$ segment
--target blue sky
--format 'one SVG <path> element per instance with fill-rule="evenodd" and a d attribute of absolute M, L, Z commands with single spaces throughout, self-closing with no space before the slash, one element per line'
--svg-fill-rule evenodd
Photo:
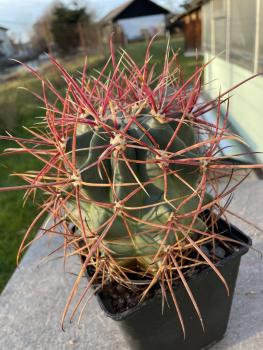
<path fill-rule="evenodd" d="M 0 0 L 0 25 L 9 28 L 9 34 L 17 40 L 25 41 L 27 39 L 33 24 L 54 1 L 55 0 Z M 80 3 L 95 11 L 98 18 L 103 16 L 110 10 L 126 1 L 127 0 L 79 0 Z M 178 3 L 182 0 L 157 0 L 155 2 L 168 7 L 174 6 L 175 3 Z M 71 3 L 73 0 L 63 0 L 63 3 Z"/>

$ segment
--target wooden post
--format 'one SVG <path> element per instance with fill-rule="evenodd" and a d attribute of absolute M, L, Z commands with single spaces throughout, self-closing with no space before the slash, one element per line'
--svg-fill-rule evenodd
<path fill-rule="evenodd" d="M 83 27 L 83 24 L 79 21 L 77 25 L 78 29 L 79 37 L 80 41 L 80 45 L 83 50 L 84 54 L 87 55 L 87 50 L 88 52 L 87 48 L 85 35 Z"/>

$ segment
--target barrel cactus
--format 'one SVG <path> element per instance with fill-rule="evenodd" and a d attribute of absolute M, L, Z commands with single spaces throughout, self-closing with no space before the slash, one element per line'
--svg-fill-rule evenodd
<path fill-rule="evenodd" d="M 85 224 L 87 232 L 103 237 L 100 251 L 103 257 L 110 251 L 115 260 L 122 266 L 139 265 L 142 271 L 156 271 L 161 263 L 163 255 L 168 246 L 172 246 L 197 230 L 206 231 L 206 225 L 198 215 L 195 219 L 182 216 L 197 210 L 200 200 L 197 188 L 203 169 L 202 164 L 199 160 L 198 150 L 186 150 L 196 144 L 195 132 L 189 115 L 185 116 L 183 125 L 179 125 L 182 114 L 168 118 L 156 114 L 148 109 L 137 106 L 138 110 L 126 111 L 115 116 L 115 124 L 110 110 L 105 116 L 98 127 L 87 125 L 78 129 L 74 141 L 72 136 L 67 141 L 66 152 L 69 157 L 75 156 L 76 168 L 83 195 L 81 202 L 82 219 Z M 81 230 L 78 205 L 74 199 L 69 201 L 70 209 L 69 219 Z M 174 228 L 167 232 L 167 223 L 174 224 Z M 187 164 L 186 160 L 192 160 L 192 164 Z M 106 222 L 110 222 L 110 226 L 105 226 Z M 205 200 L 210 197 L 206 193 Z M 87 121 L 92 116 L 86 116 Z M 131 119 L 136 117 L 136 122 Z"/>
<path fill-rule="evenodd" d="M 230 181 L 235 169 L 258 166 L 225 163 L 225 157 L 220 156 L 220 142 L 228 138 L 240 141 L 238 136 L 232 134 L 226 129 L 228 112 L 227 107 L 223 123 L 219 125 L 222 103 L 228 104 L 227 91 L 214 100 L 200 104 L 198 100 L 201 89 L 204 65 L 198 66 L 192 76 L 184 82 L 180 67 L 177 63 L 177 55 L 168 48 L 164 58 L 163 70 L 160 75 L 156 75 L 150 59 L 150 44 L 146 52 L 144 63 L 140 68 L 125 51 L 120 51 L 118 60 L 111 45 L 111 57 L 97 76 L 87 75 L 85 65 L 81 79 L 72 77 L 59 62 L 50 56 L 51 60 L 61 73 L 66 83 L 66 90 L 64 94 L 56 90 L 52 84 L 31 68 L 27 67 L 42 82 L 43 96 L 36 95 L 46 107 L 43 122 L 28 130 L 31 136 L 27 139 L 8 135 L 0 138 L 16 142 L 19 148 L 6 149 L 6 153 L 27 153 L 44 163 L 41 170 L 18 174 L 28 184 L 11 188 L 1 188 L 0 191 L 27 189 L 25 198 L 34 197 L 37 190 L 42 190 L 44 199 L 41 205 L 39 214 L 30 226 L 22 242 L 18 257 L 28 244 L 27 240 L 32 229 L 47 212 L 50 216 L 49 225 L 42 230 L 43 234 L 63 235 L 65 258 L 76 254 L 82 256 L 82 263 L 63 315 L 63 321 L 76 292 L 81 278 L 87 270 L 91 271 L 91 278 L 77 305 L 81 303 L 88 289 L 94 284 L 104 287 L 106 282 L 113 280 L 130 288 L 136 286 L 134 280 L 143 279 L 147 281 L 142 294 L 142 300 L 154 285 L 159 283 L 165 299 L 167 290 L 171 292 L 179 317 L 180 313 L 173 291 L 172 282 L 178 278 L 182 281 L 200 318 L 200 313 L 184 275 L 199 265 L 209 265 L 228 288 L 225 280 L 216 266 L 216 259 L 206 254 L 201 246 L 210 241 L 228 241 L 226 237 L 217 232 L 216 223 L 219 217 L 227 211 L 228 198 L 236 187 Z M 214 124 L 205 120 L 202 115 L 214 108 L 218 117 Z M 227 179 L 223 188 L 217 185 L 222 178 Z M 225 205 L 220 205 L 221 200 L 225 200 Z"/>

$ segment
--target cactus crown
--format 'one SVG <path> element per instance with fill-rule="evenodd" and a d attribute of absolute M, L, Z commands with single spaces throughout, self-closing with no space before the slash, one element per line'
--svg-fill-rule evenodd
<path fill-rule="evenodd" d="M 23 151 L 43 161 L 43 168 L 37 173 L 33 171 L 20 175 L 28 184 L 21 187 L 27 190 L 27 196 L 34 194 L 36 189 L 42 190 L 46 198 L 39 214 L 25 235 L 19 253 L 23 251 L 30 230 L 47 211 L 54 220 L 49 231 L 52 235 L 62 228 L 65 241 L 65 258 L 74 254 L 81 254 L 84 258 L 79 277 L 92 265 L 94 273 L 87 289 L 94 283 L 100 281 L 101 285 L 112 279 L 131 288 L 135 285 L 134 278 L 145 278 L 149 281 L 142 294 L 142 300 L 156 283 L 160 283 L 164 299 L 167 288 L 172 295 L 180 317 L 180 313 L 173 292 L 172 281 L 181 278 L 200 318 L 200 312 L 187 285 L 185 274 L 188 270 L 202 264 L 209 265 L 228 288 L 213 259 L 205 255 L 201 247 L 209 240 L 228 240 L 224 236 L 216 234 L 216 221 L 228 208 L 220 205 L 221 200 L 229 197 L 236 185 L 219 190 L 218 181 L 225 177 L 229 180 L 234 169 L 241 166 L 224 163 L 224 158 L 219 156 L 220 141 L 228 138 L 239 139 L 226 129 L 227 111 L 223 126 L 206 122 L 202 115 L 215 107 L 219 119 L 222 101 L 228 105 L 226 94 L 222 94 L 216 99 L 202 104 L 198 103 L 205 66 L 196 67 L 195 73 L 184 83 L 181 70 L 177 62 L 177 56 L 168 46 L 162 73 L 155 77 L 154 67 L 150 65 L 150 42 L 143 66 L 139 67 L 125 51 L 121 51 L 117 61 L 111 44 L 111 56 L 97 77 L 87 75 L 85 66 L 81 79 L 75 79 L 51 56 L 52 62 L 62 74 L 67 84 L 66 92 L 63 96 L 46 80 L 29 68 L 42 81 L 43 97 L 38 97 L 44 102 L 46 110 L 42 128 L 29 130 L 32 137 L 28 140 L 11 137 Z M 47 98 L 46 90 L 54 94 L 57 102 L 52 104 Z M 68 300 L 72 301 L 79 283 L 78 277 Z M 209 217 L 203 214 L 210 209 Z M 68 302 L 64 315 L 68 312 Z"/>

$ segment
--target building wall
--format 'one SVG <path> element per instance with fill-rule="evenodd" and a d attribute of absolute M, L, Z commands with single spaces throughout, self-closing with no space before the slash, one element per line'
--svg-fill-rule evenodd
<path fill-rule="evenodd" d="M 105 47 L 108 47 L 110 38 L 111 38 L 112 34 L 113 33 L 114 33 L 113 40 L 114 40 L 114 44 L 119 45 L 123 47 L 125 46 L 125 39 L 122 27 L 117 23 L 111 24 L 113 23 L 108 23 L 108 24 L 103 26 L 101 29 L 101 35 L 102 41 Z"/>
<path fill-rule="evenodd" d="M 206 93 L 213 97 L 217 96 L 220 89 L 224 91 L 253 75 L 263 70 L 263 0 L 212 0 L 202 7 L 202 18 L 203 32 L 202 39 L 205 61 L 215 60 L 208 65 L 205 75 L 205 87 Z M 230 114 L 230 121 L 234 128 L 247 142 L 254 151 L 263 152 L 263 76 L 260 76 L 246 83 L 231 93 Z M 257 155 L 258 161 L 263 162 L 263 155 Z"/>
<path fill-rule="evenodd" d="M 199 52 L 200 51 L 201 45 L 201 10 L 199 9 L 183 17 L 183 28 L 185 39 L 185 49 L 188 51 L 195 51 L 197 48 Z"/>
<path fill-rule="evenodd" d="M 118 21 L 119 25 L 121 25 L 123 29 L 124 33 L 128 40 L 132 40 L 143 36 L 143 33 L 148 30 L 149 36 L 155 35 L 157 31 L 160 35 L 165 35 L 165 15 L 161 14 L 158 15 L 154 15 L 144 16 L 127 19 L 123 19 Z"/>

